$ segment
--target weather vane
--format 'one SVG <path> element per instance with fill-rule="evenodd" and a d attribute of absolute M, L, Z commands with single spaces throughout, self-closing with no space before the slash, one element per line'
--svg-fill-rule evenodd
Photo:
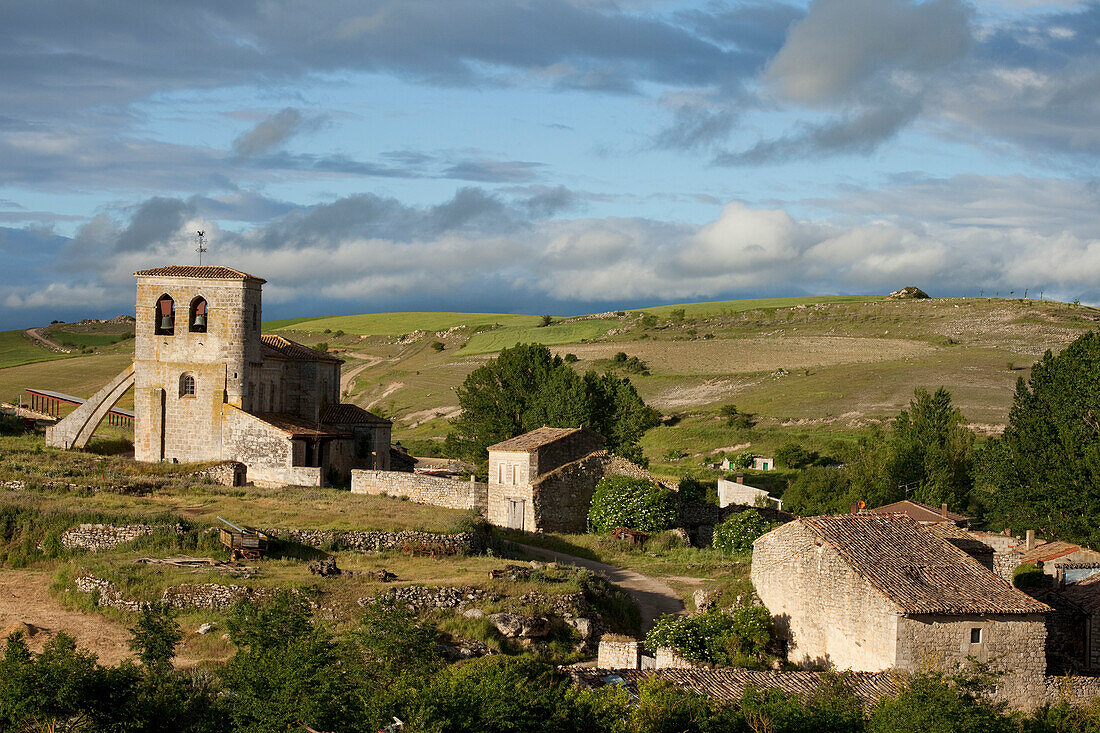
<path fill-rule="evenodd" d="M 196 250 L 198 254 L 199 266 L 202 266 L 202 256 L 207 250 L 204 239 L 205 232 L 200 230 L 201 231 L 197 231 L 197 236 L 198 244 Z"/>

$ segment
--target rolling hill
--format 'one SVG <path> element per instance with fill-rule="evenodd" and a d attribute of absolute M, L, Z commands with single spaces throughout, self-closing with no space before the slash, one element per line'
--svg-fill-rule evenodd
<path fill-rule="evenodd" d="M 618 369 L 633 380 L 642 396 L 670 419 L 647 435 L 643 447 L 659 472 L 675 473 L 684 462 L 739 449 L 769 451 L 792 438 L 821 451 L 893 416 L 908 403 L 915 387 L 948 387 L 967 419 L 981 432 L 992 433 L 1005 423 L 1015 383 L 1048 348 L 1056 351 L 1100 322 L 1100 310 L 1049 301 L 993 299 L 894 300 L 869 297 L 787 298 L 688 304 L 556 319 L 546 327 L 536 315 L 439 313 L 400 313 L 293 319 L 265 323 L 265 328 L 310 345 L 325 344 L 345 360 L 344 399 L 394 419 L 394 436 L 424 451 L 445 435 L 458 406 L 454 391 L 468 374 L 502 348 L 523 342 L 547 343 L 556 353 L 575 355 L 578 370 Z M 94 355 L 0 369 L 0 398 L 7 399 L 28 385 L 88 396 L 124 363 L 132 342 L 125 341 L 101 347 Z M 725 427 L 718 410 L 729 402 L 757 416 L 757 429 L 743 435 Z M 645 368 L 627 372 L 613 358 L 619 351 L 639 359 Z"/>

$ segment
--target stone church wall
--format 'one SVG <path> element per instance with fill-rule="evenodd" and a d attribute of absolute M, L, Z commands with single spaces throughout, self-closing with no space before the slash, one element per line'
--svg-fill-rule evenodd
<path fill-rule="evenodd" d="M 401 472 L 356 469 L 351 471 L 351 493 L 406 497 L 415 502 L 453 509 L 466 510 L 474 509 L 484 514 L 487 504 L 487 485 L 483 483 Z"/>

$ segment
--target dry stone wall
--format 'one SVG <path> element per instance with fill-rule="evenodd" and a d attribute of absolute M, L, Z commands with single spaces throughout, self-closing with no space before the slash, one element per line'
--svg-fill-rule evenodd
<path fill-rule="evenodd" d="M 65 548 L 92 551 L 106 550 L 151 534 L 159 530 L 181 533 L 183 529 L 179 526 L 161 526 L 137 524 L 119 526 L 103 524 L 82 524 L 62 534 L 60 541 Z"/>
<path fill-rule="evenodd" d="M 262 588 L 251 588 L 235 585 L 205 584 L 182 584 L 165 589 L 161 600 L 170 607 L 178 609 L 202 609 L 224 611 L 241 601 L 250 600 L 262 601 L 275 595 L 274 589 Z M 141 611 L 142 601 L 125 598 L 116 584 L 110 581 L 92 576 L 82 576 L 74 579 L 74 584 L 79 592 L 98 594 L 97 605 L 128 611 Z"/>
<path fill-rule="evenodd" d="M 605 637 L 599 641 L 597 656 L 597 668 L 610 670 L 629 669 L 640 669 L 641 642 L 637 640 L 612 640 Z"/>
<path fill-rule="evenodd" d="M 487 506 L 488 484 L 394 471 L 364 470 L 351 470 L 351 493 L 406 497 L 415 502 L 459 510 L 476 510 L 484 515 Z"/>
<path fill-rule="evenodd" d="M 347 550 L 361 552 L 399 551 L 412 552 L 433 552 L 437 554 L 479 554 L 485 550 L 485 538 L 481 534 L 472 532 L 449 534 L 442 534 L 414 531 L 389 532 L 379 531 L 263 529 L 264 533 L 276 538 L 322 549 Z"/>
<path fill-rule="evenodd" d="M 229 487 L 244 486 L 247 481 L 247 467 L 242 463 L 235 461 L 226 461 L 193 473 L 195 477 L 202 479 L 208 479 L 213 483 Z"/>

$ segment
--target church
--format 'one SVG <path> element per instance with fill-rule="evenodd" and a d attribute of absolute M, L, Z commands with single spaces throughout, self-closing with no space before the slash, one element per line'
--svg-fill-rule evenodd
<path fill-rule="evenodd" d="M 136 461 L 233 461 L 246 465 L 247 481 L 260 486 L 348 484 L 352 468 L 390 470 L 391 422 L 357 406 L 340 403 L 341 360 L 280 336 L 261 333 L 262 287 L 266 280 L 231 268 L 216 266 L 168 266 L 137 271 L 135 351 L 133 365 L 48 432 L 47 443 L 63 448 L 83 447 L 104 415 L 131 386 L 134 390 L 134 440 Z"/>

